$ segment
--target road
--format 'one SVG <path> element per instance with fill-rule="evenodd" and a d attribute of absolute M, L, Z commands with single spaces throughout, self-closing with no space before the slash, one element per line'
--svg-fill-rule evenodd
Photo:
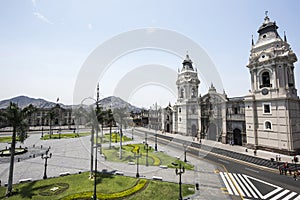
<path fill-rule="evenodd" d="M 242 161 L 197 148 L 193 147 L 188 147 L 187 156 L 193 156 L 217 164 L 219 167 L 220 175 L 223 181 L 228 194 L 241 197 L 243 199 L 282 199 L 286 200 L 291 199 L 300 199 L 300 180 L 295 181 L 292 176 L 284 175 L 280 175 L 277 170 Z M 178 138 L 170 140 L 161 138 L 158 134 L 157 140 L 158 146 L 165 145 L 175 148 L 183 148 L 183 144 L 188 144 L 187 141 Z M 153 132 L 147 130 L 147 139 L 153 142 L 156 140 Z M 134 132 L 141 137 L 145 137 L 145 133 L 139 130 Z"/>

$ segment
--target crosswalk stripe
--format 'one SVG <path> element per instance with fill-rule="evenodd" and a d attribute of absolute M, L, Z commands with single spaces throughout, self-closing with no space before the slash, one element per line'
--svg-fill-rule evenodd
<path fill-rule="evenodd" d="M 284 190 L 284 191 L 278 194 L 274 197 L 269 200 L 276 200 L 283 196 L 289 192 L 289 190 Z"/>
<path fill-rule="evenodd" d="M 239 179 L 237 174 L 234 173 L 233 175 L 237 181 L 240 186 L 241 186 L 243 191 L 245 192 L 247 197 L 251 197 L 251 196 L 247 189 L 245 188 L 244 183 L 243 185 L 240 179 Z M 245 196 L 245 194 L 242 195 Z"/>
<path fill-rule="evenodd" d="M 282 200 L 300 200 L 300 195 L 287 189 L 285 189 L 267 182 L 265 182 L 259 179 L 243 174 L 221 172 L 219 173 L 225 185 L 229 195 L 234 195 L 249 198 L 253 197 L 257 199 L 262 199 L 277 200 L 281 199 Z M 274 189 L 268 193 L 264 195 L 255 187 L 254 183 L 251 182 L 253 181 L 258 181 L 267 185 L 268 185 L 275 188 Z"/>
<path fill-rule="evenodd" d="M 224 174 L 230 185 L 233 191 L 233 192 L 235 195 L 239 195 L 239 194 L 236 189 L 233 183 L 232 182 L 232 181 L 229 177 L 227 173 L 224 173 Z"/>
<path fill-rule="evenodd" d="M 248 188 L 250 192 L 254 198 L 258 198 L 258 196 L 256 194 L 248 184 L 242 175 L 238 174 L 238 175 L 247 188 L 247 190 Z"/>
<path fill-rule="evenodd" d="M 289 200 L 298 193 L 294 192 L 293 192 L 289 194 L 289 195 L 282 199 L 283 200 Z"/>
<path fill-rule="evenodd" d="M 227 181 L 225 177 L 224 176 L 223 172 L 220 172 L 220 175 L 226 187 L 229 194 L 233 195 L 233 193 L 230 187 L 229 186 Z"/>
<path fill-rule="evenodd" d="M 300 195 L 294 199 L 295 200 L 300 200 Z"/>
<path fill-rule="evenodd" d="M 244 192 L 241 190 L 243 189 L 241 189 L 239 184 L 237 184 L 236 180 L 233 176 L 232 173 L 228 173 L 228 174 L 233 182 L 235 187 L 237 188 L 238 192 L 240 192 L 242 196 L 245 196 Z"/>

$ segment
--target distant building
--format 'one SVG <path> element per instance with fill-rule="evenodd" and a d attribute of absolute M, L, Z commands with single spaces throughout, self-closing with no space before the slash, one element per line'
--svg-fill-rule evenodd
<path fill-rule="evenodd" d="M 154 104 L 154 105 L 150 107 L 149 112 L 149 123 L 148 125 L 150 129 L 158 130 L 162 130 L 162 111 L 161 107 L 157 105 L 157 103 Z"/>
<path fill-rule="evenodd" d="M 219 94 L 213 85 L 210 86 L 208 93 L 203 96 L 197 94 L 200 83 L 198 76 L 197 69 L 193 67 L 192 61 L 188 54 L 183 62 L 182 68 L 178 73 L 178 77 L 176 83 L 178 90 L 178 98 L 174 106 L 169 105 L 161 111 L 161 124 L 164 131 L 178 134 L 187 135 L 198 139 L 207 139 L 235 145 L 242 145 L 250 148 L 259 149 L 264 149 L 289 154 L 300 153 L 300 102 L 296 89 L 294 69 L 294 63 L 298 60 L 295 54 L 291 49 L 284 34 L 284 40 L 279 35 L 277 31 L 278 28 L 275 22 L 271 22 L 267 15 L 258 31 L 259 35 L 256 44 L 252 39 L 252 47 L 248 67 L 250 72 L 251 80 L 251 89 L 250 94 L 242 97 L 232 98 L 228 98 L 225 92 Z"/>

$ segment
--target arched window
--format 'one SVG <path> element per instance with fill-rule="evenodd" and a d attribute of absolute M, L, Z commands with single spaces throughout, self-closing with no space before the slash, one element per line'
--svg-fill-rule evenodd
<path fill-rule="evenodd" d="M 265 124 L 265 129 L 268 130 L 272 130 L 272 125 L 270 121 L 266 121 Z"/>
<path fill-rule="evenodd" d="M 262 73 L 261 77 L 262 83 L 261 88 L 264 87 L 272 87 L 272 85 L 270 83 L 270 76 L 269 72 L 266 71 Z"/>
<path fill-rule="evenodd" d="M 180 91 L 180 98 L 184 98 L 184 90 L 183 87 Z"/>
<path fill-rule="evenodd" d="M 195 90 L 195 88 L 192 88 L 191 92 L 191 96 L 192 98 L 196 97 Z"/>

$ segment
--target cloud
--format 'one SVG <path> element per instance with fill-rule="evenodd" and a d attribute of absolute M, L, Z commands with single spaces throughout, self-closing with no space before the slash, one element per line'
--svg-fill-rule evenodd
<path fill-rule="evenodd" d="M 88 24 L 88 29 L 91 30 L 93 29 L 93 27 L 91 23 Z"/>
<path fill-rule="evenodd" d="M 53 22 L 52 22 L 43 15 L 41 13 L 35 12 L 32 14 L 36 16 L 36 17 L 44 22 L 48 23 L 49 24 L 53 24 Z"/>

